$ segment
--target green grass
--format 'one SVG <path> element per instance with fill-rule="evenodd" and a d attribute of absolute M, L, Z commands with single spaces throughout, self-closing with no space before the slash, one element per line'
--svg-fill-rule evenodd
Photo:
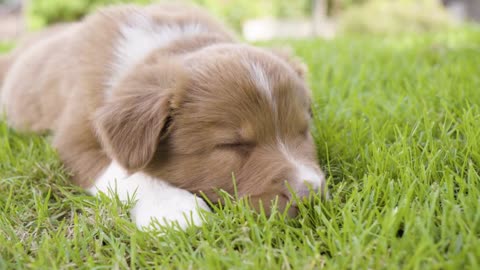
<path fill-rule="evenodd" d="M 0 42 L 0 53 L 5 52 L 11 50 L 14 46 L 14 44 L 10 42 Z"/>
<path fill-rule="evenodd" d="M 31 135 L 20 135 L 0 123 L 0 268 L 40 269 L 69 268 L 144 268 L 148 267 L 190 269 L 317 269 L 323 267 L 332 269 L 480 269 L 480 33 L 475 28 L 425 36 L 405 36 L 394 38 L 345 37 L 332 41 L 302 41 L 290 42 L 298 54 L 308 62 L 315 101 L 315 124 L 313 130 L 322 166 L 328 173 L 332 199 L 326 202 L 303 206 L 299 218 L 287 219 L 278 214 L 270 218 L 254 214 L 241 203 L 228 203 L 224 209 L 207 215 L 204 227 L 181 232 L 166 228 L 163 234 L 139 232 L 129 220 L 127 207 L 114 200 L 101 200 L 88 196 L 78 188 L 71 185 L 54 150 L 48 145 L 48 138 Z"/>

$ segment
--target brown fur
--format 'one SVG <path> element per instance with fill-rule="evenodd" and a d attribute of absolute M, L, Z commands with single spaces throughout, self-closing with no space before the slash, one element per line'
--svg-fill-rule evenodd
<path fill-rule="evenodd" d="M 290 195 L 283 181 L 290 181 L 293 187 L 297 187 L 294 170 L 278 147 L 281 142 L 295 158 L 312 167 L 321 175 L 315 155 L 315 149 L 309 130 L 309 92 L 304 80 L 305 69 L 301 63 L 282 52 L 269 51 L 237 43 L 230 33 L 200 10 L 155 5 L 143 8 L 127 6 L 106 9 L 89 17 L 82 23 L 63 27 L 30 40 L 28 47 L 8 57 L 15 59 L 6 72 L 0 61 L 0 74 L 7 74 L 2 94 L 9 124 L 20 130 L 40 132 L 53 131 L 53 143 L 66 167 L 72 173 L 75 183 L 88 188 L 113 158 L 131 172 L 142 171 L 195 193 L 204 192 L 213 200 L 217 199 L 214 189 L 220 188 L 233 193 L 232 172 L 235 176 L 240 195 L 250 195 L 253 201 L 268 201 L 279 195 L 281 204 L 285 204 Z M 154 51 L 123 78 L 112 90 L 111 96 L 106 98 L 105 82 L 112 74 L 108 67 L 114 60 L 114 42 L 120 38 L 119 28 L 134 12 L 142 12 L 152 17 L 157 24 L 186 24 L 190 22 L 200 23 L 209 29 L 210 33 L 180 39 L 166 47 Z M 272 95 L 278 109 L 274 111 L 245 67 L 249 62 L 261 64 L 272 83 Z"/>
<path fill-rule="evenodd" d="M 1 86 L 11 63 L 12 61 L 11 56 L 4 56 L 0 55 L 0 86 Z"/>

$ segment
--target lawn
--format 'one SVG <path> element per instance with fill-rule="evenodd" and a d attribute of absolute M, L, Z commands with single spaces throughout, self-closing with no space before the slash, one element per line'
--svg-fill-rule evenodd
<path fill-rule="evenodd" d="M 299 218 L 286 220 L 280 213 L 269 218 L 254 214 L 241 203 L 231 203 L 211 214 L 206 214 L 205 226 L 181 232 L 166 228 L 162 233 L 147 233 L 138 231 L 128 217 L 128 206 L 123 206 L 116 200 L 101 200 L 88 196 L 80 189 L 71 185 L 54 150 L 48 145 L 48 137 L 19 134 L 0 123 L 0 269 L 110 268 L 247 269 L 396 269 L 480 269 L 480 30 L 470 28 L 425 36 L 411 35 L 396 37 L 342 37 L 332 41 L 313 40 L 288 42 L 307 63 L 310 71 L 309 79 L 315 101 L 313 110 L 315 117 L 313 131 L 322 167 L 328 174 L 331 201 L 303 204 Z"/>

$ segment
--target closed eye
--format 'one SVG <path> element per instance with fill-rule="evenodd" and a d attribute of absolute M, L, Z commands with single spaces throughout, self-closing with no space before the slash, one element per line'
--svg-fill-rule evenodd
<path fill-rule="evenodd" d="M 231 150 L 235 150 L 248 151 L 255 147 L 255 143 L 253 142 L 245 142 L 240 141 L 236 142 L 233 142 L 218 144 L 216 147 L 220 149 Z"/>

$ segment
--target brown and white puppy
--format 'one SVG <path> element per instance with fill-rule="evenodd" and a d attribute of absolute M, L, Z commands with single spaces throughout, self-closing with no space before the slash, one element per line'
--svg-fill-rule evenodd
<path fill-rule="evenodd" d="M 191 216 L 194 223 L 199 224 L 198 207 L 208 210 L 207 204 L 193 195 L 203 191 L 213 202 L 218 199 L 216 189 L 235 192 L 231 175 L 235 176 L 239 196 L 249 196 L 254 204 L 261 202 L 267 206 L 277 196 L 282 209 L 292 197 L 287 186 L 291 186 L 298 195 L 307 196 L 310 190 L 324 190 L 324 176 L 317 163 L 315 147 L 309 131 L 310 119 L 310 98 L 301 64 L 285 55 L 239 43 L 221 25 L 195 7 L 154 5 L 145 7 L 125 6 L 109 8 L 88 17 L 82 22 L 49 30 L 31 39 L 10 55 L 0 59 L 0 78 L 4 78 L 1 99 L 9 124 L 20 131 L 53 132 L 53 143 L 66 167 L 72 173 L 74 181 L 93 194 L 114 190 L 122 200 L 135 195 L 136 203 L 132 210 L 132 218 L 140 228 L 148 226 L 153 218 L 161 222 L 178 221 L 181 227 L 189 225 L 183 215 Z"/>

